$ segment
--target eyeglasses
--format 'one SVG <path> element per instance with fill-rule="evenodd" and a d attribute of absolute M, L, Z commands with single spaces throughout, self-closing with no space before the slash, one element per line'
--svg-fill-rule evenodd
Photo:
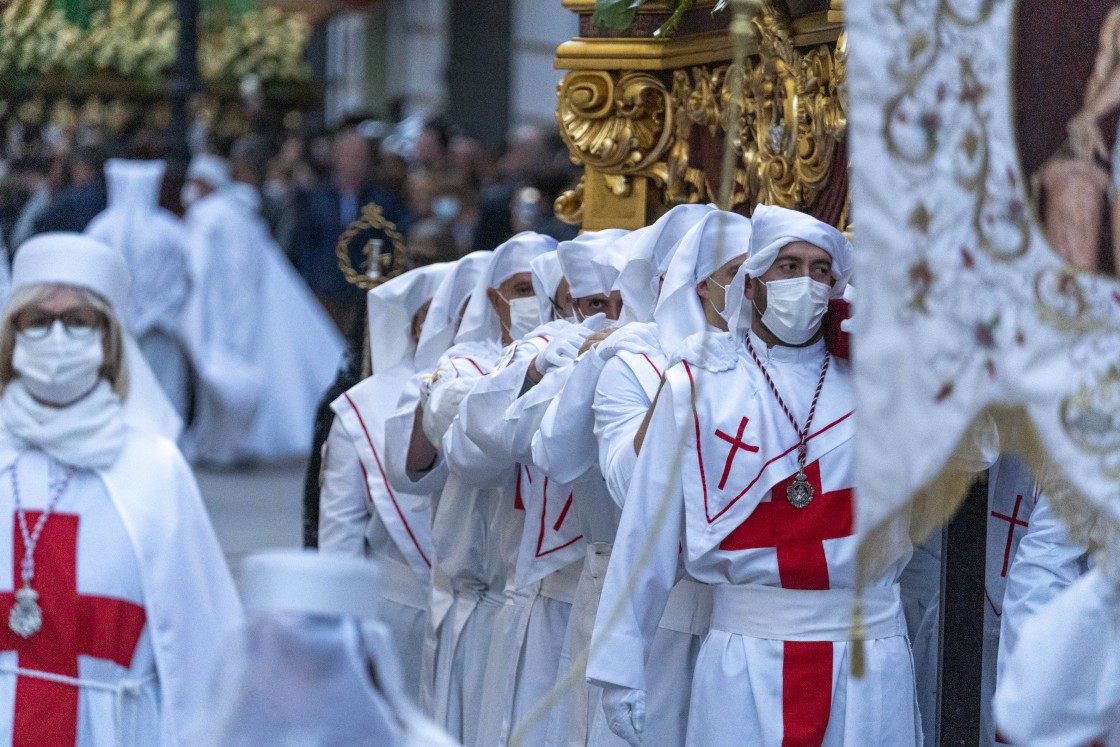
<path fill-rule="evenodd" d="M 107 320 L 101 312 L 89 307 L 76 307 L 57 313 L 38 308 L 26 309 L 18 313 L 14 319 L 14 324 L 16 331 L 32 339 L 43 339 L 48 336 L 55 322 L 60 322 L 69 337 L 89 337 L 105 327 Z"/>

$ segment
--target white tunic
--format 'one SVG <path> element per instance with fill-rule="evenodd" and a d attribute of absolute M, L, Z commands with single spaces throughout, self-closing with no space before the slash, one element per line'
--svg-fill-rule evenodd
<path fill-rule="evenodd" d="M 422 698 L 422 658 L 427 619 L 427 602 L 432 552 L 430 533 L 430 496 L 396 492 L 388 484 L 384 473 L 383 423 L 386 403 L 394 401 L 412 368 L 402 365 L 364 380 L 331 404 L 336 415 L 327 442 L 321 477 L 319 551 L 370 557 L 377 566 L 380 585 L 371 591 L 380 597 L 381 619 L 393 637 L 406 679 L 406 691 L 414 701 Z"/>
<path fill-rule="evenodd" d="M 744 347 L 725 334 L 712 336 L 703 368 L 685 362 L 672 367 L 660 394 L 627 498 L 597 617 L 587 678 L 597 682 L 648 691 L 647 660 L 657 624 L 683 559 L 685 574 L 716 587 L 711 626 L 696 663 L 686 744 L 700 746 L 729 744 L 774 745 L 786 744 L 899 746 L 920 744 L 910 652 L 895 581 L 911 552 L 905 525 L 892 534 L 888 568 L 862 596 L 866 674 L 861 680 L 851 677 L 856 540 L 852 535 L 852 396 L 847 362 L 832 360 L 808 442 L 807 473 L 817 492 L 807 509 L 795 509 L 784 496 L 796 470 L 797 436 Z M 795 416 L 804 420 L 818 382 L 824 352 L 822 343 L 799 349 L 766 346 L 754 339 L 764 364 Z"/>
<path fill-rule="evenodd" d="M 276 460 L 306 455 L 318 400 L 334 379 L 345 344 L 322 308 L 272 239 L 258 212 L 260 194 L 249 185 L 234 183 L 193 204 L 186 217 L 188 257 L 194 288 L 188 303 L 185 337 L 199 375 L 195 417 L 183 441 L 189 457 L 212 463 L 229 464 L 245 460 Z"/>
<path fill-rule="evenodd" d="M 45 526 L 35 554 L 35 582 L 43 609 L 44 629 L 25 641 L 7 633 L 0 656 L 0 684 L 8 716 L 0 716 L 0 742 L 22 745 L 40 744 L 89 746 L 143 744 L 178 747 L 198 744 L 198 731 L 205 722 L 211 679 L 221 646 L 241 622 L 241 611 L 234 587 L 189 470 L 171 442 L 131 430 L 116 464 L 103 471 L 78 471 Z M 11 538 L 0 560 L 6 590 L 16 580 L 21 545 L 13 514 L 11 467 L 18 457 L 21 502 L 33 512 L 45 504 L 49 480 L 47 458 L 37 451 L 14 451 L 4 431 L 0 432 L 0 536 Z M 10 673 L 14 666 L 81 680 L 47 683 L 31 671 L 17 678 Z M 13 692 L 44 700 L 41 710 L 27 704 L 12 712 Z M 29 530 L 37 517 L 29 515 Z"/>

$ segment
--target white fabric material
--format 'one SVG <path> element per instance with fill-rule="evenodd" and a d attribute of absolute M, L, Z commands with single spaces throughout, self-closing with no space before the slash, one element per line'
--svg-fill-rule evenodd
<path fill-rule="evenodd" d="M 181 222 L 171 213 L 159 207 L 159 194 L 166 167 L 164 161 L 131 161 L 112 159 L 105 164 L 109 206 L 88 225 L 85 232 L 119 251 L 125 258 L 132 280 L 130 303 L 117 311 L 119 318 L 137 340 L 161 387 L 180 415 L 185 412 L 187 399 L 186 360 L 181 338 L 182 315 L 190 289 L 190 276 L 187 270 L 184 232 Z"/>
<path fill-rule="evenodd" d="M 415 352 L 415 345 L 409 334 L 413 319 L 422 306 L 432 299 L 440 283 L 452 269 L 454 263 L 439 263 L 412 270 L 385 282 L 368 292 L 367 301 L 372 368 L 374 373 L 394 368 L 407 359 L 410 364 Z"/>
<path fill-rule="evenodd" d="M 246 460 L 274 460 L 305 456 L 319 398 L 333 381 L 345 346 L 333 324 L 273 240 L 258 213 L 260 194 L 251 186 L 235 182 L 194 204 L 186 215 L 190 266 L 194 287 L 188 309 L 186 339 L 198 372 L 195 419 L 184 439 L 189 457 L 214 464 L 230 464 Z"/>
<path fill-rule="evenodd" d="M 186 176 L 188 180 L 195 180 L 203 182 L 216 189 L 226 186 L 230 183 L 230 172 L 228 164 L 225 160 L 212 154 L 201 153 L 194 156 L 189 164 Z"/>
<path fill-rule="evenodd" d="M 759 369 L 740 345 L 737 367 L 715 373 L 693 363 L 674 365 L 667 374 L 630 485 L 598 613 L 587 676 L 591 681 L 645 690 L 649 680 L 644 666 L 663 608 L 683 562 L 685 574 L 701 583 L 782 587 L 783 571 L 774 546 L 725 547 L 723 541 L 757 512 L 794 512 L 784 500 L 784 484 L 796 471 L 795 448 L 797 436 L 774 401 Z M 728 744 L 780 745 L 783 738 L 783 692 L 772 684 L 785 665 L 784 644 L 714 629 L 706 637 L 696 663 L 686 745 Z M 830 643 L 831 682 L 814 681 L 808 685 L 829 689 L 831 706 L 822 744 L 833 747 L 858 743 L 888 747 L 920 743 L 909 646 L 904 634 L 863 642 L 868 671 L 860 681 L 850 676 L 851 643 Z M 852 481 L 852 429 L 846 426 L 853 408 L 850 373 L 844 361 L 832 361 L 808 445 L 809 470 L 820 475 L 820 491 L 807 510 L 825 510 L 834 501 L 850 500 Z M 766 347 L 755 341 L 764 364 L 795 416 L 805 417 L 821 370 L 823 343 L 804 348 Z M 856 541 L 851 525 L 832 527 L 820 541 L 828 589 L 854 589 Z M 893 587 L 910 554 L 907 524 L 900 522 L 892 539 L 898 551 L 888 570 L 867 588 Z M 741 447 L 731 461 L 728 444 L 715 431 L 739 435 L 744 444 L 758 446 L 757 453 Z"/>
<path fill-rule="evenodd" d="M 557 319 L 557 306 L 561 305 L 562 299 L 557 298 L 557 290 L 563 278 L 558 256 L 556 252 L 547 252 L 536 257 L 530 263 L 536 300 L 540 311 L 540 319 L 545 322 Z"/>
<path fill-rule="evenodd" d="M 174 445 L 163 438 L 130 430 L 118 459 L 110 467 L 95 472 L 125 528 L 130 548 L 137 559 L 159 684 L 159 738 L 145 743 L 186 747 L 200 744 L 202 727 L 207 723 L 211 676 L 218 659 L 219 645 L 241 622 L 241 606 L 191 472 Z M 0 467 L 6 468 L 20 455 L 13 439 L 5 435 L 0 437 Z"/>
<path fill-rule="evenodd" d="M 1077 581 L 1023 624 L 1019 644 L 1007 662 L 995 696 L 994 709 L 1000 731 L 1014 743 L 1034 747 L 1076 747 L 1096 743 L 1114 747 L 1120 744 L 1120 596 L 1115 585 L 1099 568 Z"/>
<path fill-rule="evenodd" d="M 416 349 L 415 359 L 417 371 L 429 371 L 434 369 L 440 358 L 452 344 L 460 321 L 460 312 L 473 291 L 478 279 L 488 266 L 493 252 L 479 250 L 466 255 L 455 262 L 453 267 L 442 280 L 434 293 L 422 333 Z"/>
<path fill-rule="evenodd" d="M 627 256 L 614 245 L 629 232 L 620 229 L 606 229 L 601 231 L 586 232 L 571 240 L 560 242 L 556 249 L 563 275 L 568 279 L 572 298 L 582 298 L 599 294 L 608 294 L 617 287 L 618 276 L 626 262 Z"/>
<path fill-rule="evenodd" d="M 209 744 L 242 747 L 265 744 L 295 747 L 303 745 L 451 745 L 455 742 L 431 723 L 410 701 L 400 685 L 401 673 L 389 636 L 381 624 L 374 622 L 361 590 L 374 587 L 378 580 L 373 567 L 357 559 L 322 556 L 314 553 L 276 552 L 247 559 L 245 571 L 246 594 L 255 613 L 231 645 L 216 682 L 215 713 Z"/>
<path fill-rule="evenodd" d="M 664 282 L 653 316 L 658 325 L 663 350 L 670 351 L 691 335 L 705 330 L 708 325 L 695 287 L 732 259 L 747 254 L 753 236 L 751 220 L 737 214 L 724 211 L 712 211 L 691 228 L 679 242 L 664 276 Z"/>
<path fill-rule="evenodd" d="M 48 406 L 38 401 L 27 391 L 20 379 L 16 379 L 7 386 L 0 398 L 0 418 L 9 434 L 18 440 L 19 448 L 38 448 L 63 464 L 89 469 L 109 467 L 117 458 L 126 438 L 126 428 L 121 412 L 121 401 L 104 379 L 85 397 L 64 408 Z"/>
<path fill-rule="evenodd" d="M 531 273 L 531 261 L 538 256 L 555 249 L 556 241 L 550 237 L 525 230 L 514 236 L 494 250 L 489 263 L 478 277 L 455 339 L 455 343 L 491 340 L 501 340 L 500 322 L 486 291 L 497 287 L 514 275 L 521 273 Z"/>
<path fill-rule="evenodd" d="M 63 284 L 91 290 L 106 300 L 116 313 L 128 308 L 131 278 L 127 264 L 120 252 L 96 239 L 75 233 L 56 232 L 36 235 L 22 245 L 13 262 L 12 271 L 12 292 L 24 287 L 42 284 Z"/>
<path fill-rule="evenodd" d="M 618 279 L 618 285 L 622 295 L 623 311 L 620 321 L 627 322 L 635 321 L 646 322 L 651 320 L 659 292 L 660 279 L 666 271 L 678 243 L 688 231 L 709 213 L 717 208 L 713 205 L 696 205 L 686 204 L 673 207 L 649 226 L 637 229 L 618 241 L 617 245 L 629 258 Z"/>

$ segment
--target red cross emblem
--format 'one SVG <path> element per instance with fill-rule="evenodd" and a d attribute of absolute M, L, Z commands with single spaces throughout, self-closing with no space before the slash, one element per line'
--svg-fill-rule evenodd
<path fill-rule="evenodd" d="M 792 475 L 772 488 L 770 501 L 759 504 L 749 517 L 720 543 L 720 549 L 726 551 L 772 548 L 776 551 L 781 586 L 785 588 L 809 590 L 830 589 L 827 559 L 824 551 L 823 540 L 850 536 L 853 532 L 853 492 L 851 488 L 823 493 L 819 460 L 806 466 L 805 472 L 814 490 L 815 499 L 806 508 L 796 509 L 786 499 L 786 490 L 796 477 Z M 786 641 L 783 645 L 783 747 L 805 747 L 822 744 L 831 714 L 833 643 L 828 641 Z"/>
<path fill-rule="evenodd" d="M 752 453 L 756 453 L 760 450 L 758 446 L 750 445 L 746 444 L 742 439 L 745 429 L 748 423 L 748 418 L 743 417 L 738 428 L 737 434 L 733 437 L 729 434 L 717 429 L 715 432 L 715 436 L 731 444 L 730 450 L 726 459 L 721 479 L 718 485 L 718 489 L 722 490 L 725 486 L 736 455 L 739 449 Z"/>
<path fill-rule="evenodd" d="M 79 676 L 78 656 L 86 656 L 113 661 L 123 667 L 129 667 L 146 621 L 145 608 L 126 600 L 79 594 L 77 587 L 77 545 L 79 516 L 70 514 L 53 514 L 47 522 L 37 547 L 35 587 L 40 593 L 39 603 L 43 614 L 43 629 L 25 640 L 3 625 L 0 631 L 0 651 L 17 651 L 19 667 L 75 678 Z M 48 746 L 65 747 L 76 744 L 79 709 L 79 690 L 72 686 L 21 675 L 16 688 L 12 747 Z M 24 555 L 23 541 L 17 524 L 13 521 L 13 589 L 22 586 L 19 560 Z M 15 603 L 13 592 L 0 593 L 0 611 L 6 612 Z M 39 512 L 27 512 L 27 522 L 33 525 L 38 518 Z"/>
<path fill-rule="evenodd" d="M 1001 572 L 1001 577 L 1006 577 L 1008 571 L 1011 547 L 1013 542 L 1015 526 L 1028 527 L 1028 522 L 1017 517 L 1020 509 L 1023 498 L 1022 494 L 1017 496 L 1011 517 L 993 510 L 990 515 L 1009 522 L 1003 565 Z"/>

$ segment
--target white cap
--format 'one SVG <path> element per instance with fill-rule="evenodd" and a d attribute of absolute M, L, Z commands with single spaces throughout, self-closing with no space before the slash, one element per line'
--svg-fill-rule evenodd
<path fill-rule="evenodd" d="M 663 349 L 667 351 L 675 350 L 684 339 L 707 328 L 707 321 L 695 289 L 698 284 L 733 259 L 747 254 L 752 236 L 752 221 L 740 214 L 714 209 L 687 232 L 678 245 L 667 270 L 659 299 L 654 314 L 659 330 Z"/>
<path fill-rule="evenodd" d="M 54 232 L 37 235 L 22 244 L 15 257 L 12 268 L 12 292 L 24 287 L 43 284 L 61 284 L 87 289 L 104 298 L 118 316 L 127 308 L 132 280 L 125 259 L 121 253 L 100 241 L 82 234 L 70 232 Z"/>
<path fill-rule="evenodd" d="M 781 248 L 795 241 L 805 241 L 826 251 L 832 258 L 834 282 L 832 290 L 832 298 L 841 298 L 852 272 L 853 247 L 839 230 L 805 213 L 776 206 L 759 205 L 752 214 L 753 233 L 751 237 L 748 258 L 744 265 L 747 276 L 756 278 L 764 274 L 773 264 Z"/>
<path fill-rule="evenodd" d="M 563 275 L 568 279 L 572 298 L 583 298 L 599 294 L 608 294 L 614 289 L 626 258 L 620 251 L 614 248 L 614 244 L 630 232 L 620 229 L 607 229 L 593 232 L 586 232 L 572 240 L 561 242 L 557 249 Z"/>
<path fill-rule="evenodd" d="M 619 277 L 618 285 L 622 295 L 623 309 L 620 321 L 635 321 L 646 322 L 651 319 L 657 302 L 660 277 L 664 275 L 675 250 L 683 236 L 704 217 L 716 209 L 714 205 L 687 204 L 673 207 L 651 225 L 631 232 L 617 243 L 628 259 Z"/>
<path fill-rule="evenodd" d="M 500 343 L 502 333 L 499 320 L 486 291 L 491 288 L 496 288 L 516 274 L 531 272 L 531 262 L 535 257 L 555 249 L 557 241 L 548 236 L 526 230 L 514 236 L 494 250 L 490 263 L 477 280 L 455 341 L 460 342 L 493 340 Z"/>
<path fill-rule="evenodd" d="M 203 182 L 215 189 L 222 187 L 230 183 L 231 179 L 229 166 L 225 160 L 212 154 L 202 153 L 194 156 L 189 164 L 186 176 L 188 180 L 195 180 Z"/>
<path fill-rule="evenodd" d="M 269 550 L 253 554 L 242 561 L 241 576 L 246 612 L 292 612 L 308 614 L 364 618 L 376 618 L 379 612 L 375 590 L 380 582 L 373 563 L 361 558 L 296 550 Z"/>
<path fill-rule="evenodd" d="M 423 305 L 432 298 L 440 282 L 453 267 L 453 263 L 445 262 L 417 268 L 387 281 L 369 291 L 367 297 L 371 358 L 374 373 L 385 371 L 396 366 L 413 353 L 414 344 L 409 334 L 413 318 Z"/>

